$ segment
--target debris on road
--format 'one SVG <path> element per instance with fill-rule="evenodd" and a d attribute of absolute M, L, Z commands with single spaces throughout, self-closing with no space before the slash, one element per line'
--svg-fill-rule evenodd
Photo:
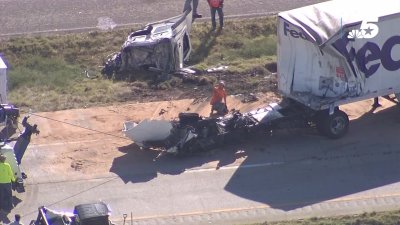
<path fill-rule="evenodd" d="M 225 143 L 230 143 L 244 138 L 253 136 L 258 133 L 265 133 L 272 128 L 275 120 L 284 117 L 279 111 L 281 107 L 277 104 L 271 104 L 268 106 L 260 109 L 245 113 L 234 111 L 224 117 L 214 118 L 211 117 L 207 118 L 200 117 L 198 113 L 179 113 L 179 120 L 168 121 L 162 120 L 146 120 L 138 124 L 129 121 L 124 123 L 125 128 L 123 131 L 127 137 L 134 141 L 136 144 L 150 148 L 157 148 L 162 147 L 162 152 L 178 155 L 184 155 L 207 151 L 212 149 Z"/>
<path fill-rule="evenodd" d="M 245 95 L 242 100 L 242 104 L 243 103 L 255 102 L 259 100 L 259 99 L 254 93 L 250 93 L 250 94 Z"/>

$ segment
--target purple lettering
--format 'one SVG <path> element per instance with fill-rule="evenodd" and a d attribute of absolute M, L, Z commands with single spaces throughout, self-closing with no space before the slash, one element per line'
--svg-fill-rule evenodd
<path fill-rule="evenodd" d="M 400 69 L 400 60 L 396 61 L 395 62 L 391 56 L 391 54 L 392 50 L 395 45 L 400 45 L 400 36 L 393 36 L 386 41 L 382 47 L 382 59 L 381 59 L 383 67 L 390 71 L 395 71 L 399 69 Z"/>
<path fill-rule="evenodd" d="M 287 31 L 290 31 L 289 26 L 289 24 L 285 22 L 284 23 L 284 35 L 287 36 Z"/>
<path fill-rule="evenodd" d="M 300 37 L 297 31 L 293 30 L 290 30 L 290 32 L 291 36 L 295 38 L 299 38 Z"/>
<path fill-rule="evenodd" d="M 377 71 L 381 63 L 377 63 L 372 65 L 368 68 L 366 67 L 368 62 L 381 59 L 380 58 L 380 51 L 379 46 L 371 42 L 367 42 L 356 54 L 357 64 L 360 70 L 364 73 L 367 78 L 373 74 Z M 369 54 L 367 56 L 367 53 L 371 53 Z"/>
<path fill-rule="evenodd" d="M 365 43 L 357 52 L 352 46 L 349 50 L 347 47 L 349 40 L 345 36 L 332 43 L 336 50 L 345 57 L 354 75 L 357 76 L 353 63 L 354 59 L 356 60 L 356 63 L 361 72 L 363 72 L 367 78 L 376 73 L 382 63 L 383 68 L 389 71 L 395 71 L 400 69 L 400 59 L 396 61 L 393 59 L 391 54 L 393 49 L 396 45 L 400 45 L 400 36 L 395 36 L 391 37 L 383 43 L 382 50 L 376 43 L 370 42 Z M 377 61 L 376 63 L 368 67 L 367 68 L 367 64 L 373 61 Z"/>
<path fill-rule="evenodd" d="M 307 40 L 307 39 L 306 35 L 301 32 L 297 32 L 299 31 L 289 29 L 289 24 L 285 22 L 284 23 L 284 35 L 287 36 L 288 36 L 288 31 L 293 38 L 301 38 L 305 40 Z"/>

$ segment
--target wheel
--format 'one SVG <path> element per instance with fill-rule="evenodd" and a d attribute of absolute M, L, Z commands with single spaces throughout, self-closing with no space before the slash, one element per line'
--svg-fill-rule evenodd
<path fill-rule="evenodd" d="M 326 111 L 321 111 L 320 115 L 318 115 L 317 124 L 317 128 L 319 132 L 323 135 L 333 139 L 337 139 L 344 136 L 348 131 L 349 127 L 349 121 L 348 117 L 346 113 L 338 109 L 337 110 L 336 109 L 332 115 L 331 115 Z"/>

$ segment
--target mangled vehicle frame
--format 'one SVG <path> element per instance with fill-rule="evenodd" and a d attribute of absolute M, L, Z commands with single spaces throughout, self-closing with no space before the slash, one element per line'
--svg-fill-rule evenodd
<path fill-rule="evenodd" d="M 222 145 L 232 143 L 238 140 L 243 140 L 254 136 L 258 134 L 266 134 L 281 124 L 279 119 L 286 119 L 281 111 L 282 107 L 275 102 L 266 107 L 255 110 L 245 113 L 234 111 L 223 117 L 213 118 L 214 117 L 207 118 L 201 117 L 196 113 L 179 113 L 179 120 L 168 121 L 162 120 L 147 120 L 143 121 L 138 124 L 130 121 L 124 123 L 123 133 L 141 147 L 159 150 L 163 153 L 168 153 L 176 155 L 185 155 L 207 151 Z"/>
<path fill-rule="evenodd" d="M 189 36 L 192 24 L 192 10 L 187 10 L 181 15 L 168 19 L 146 25 L 143 29 L 134 32 L 130 34 L 125 42 L 122 46 L 121 51 L 111 56 L 105 63 L 102 73 L 109 78 L 113 77 L 122 79 L 121 74 L 134 71 L 140 69 L 146 69 L 155 70 L 165 76 L 178 70 L 183 67 L 184 61 L 188 59 L 191 51 L 191 44 Z"/>

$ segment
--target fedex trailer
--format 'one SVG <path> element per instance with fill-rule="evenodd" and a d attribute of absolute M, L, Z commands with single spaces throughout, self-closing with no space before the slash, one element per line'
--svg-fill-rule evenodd
<path fill-rule="evenodd" d="M 347 132 L 349 125 L 348 115 L 339 109 L 341 105 L 371 98 L 393 94 L 399 99 L 400 83 L 400 1 L 388 0 L 371 1 L 357 0 L 348 1 L 336 0 L 313 5 L 284 12 L 278 14 L 278 89 L 284 97 L 284 101 L 279 105 L 278 110 L 283 113 L 283 118 L 295 118 L 301 123 L 313 123 L 322 134 L 332 138 L 339 138 Z"/>

